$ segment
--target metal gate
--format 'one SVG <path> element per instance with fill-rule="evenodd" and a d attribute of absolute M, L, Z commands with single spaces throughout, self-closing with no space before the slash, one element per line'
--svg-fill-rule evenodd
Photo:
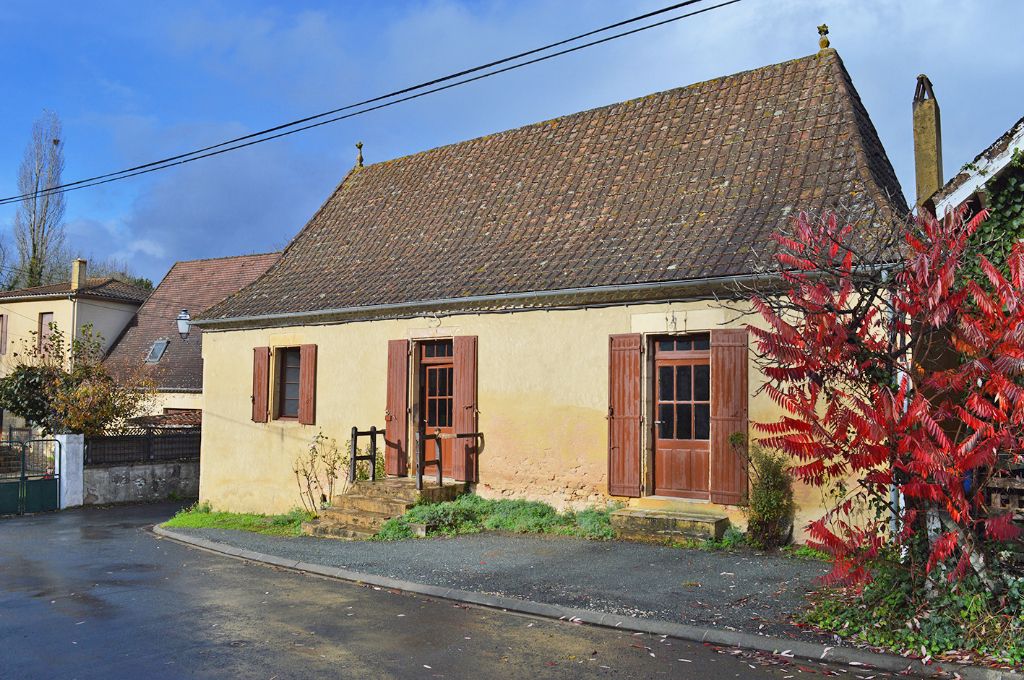
<path fill-rule="evenodd" d="M 55 510 L 59 508 L 59 480 L 56 462 L 59 458 L 60 441 L 50 439 L 30 439 L 26 441 L 0 441 L 0 515 L 33 513 Z"/>

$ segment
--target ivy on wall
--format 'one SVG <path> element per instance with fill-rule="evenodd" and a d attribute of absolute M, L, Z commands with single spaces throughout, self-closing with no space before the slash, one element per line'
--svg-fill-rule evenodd
<path fill-rule="evenodd" d="M 1014 154 L 1008 169 L 998 177 L 990 181 L 985 188 L 990 217 L 983 223 L 974 237 L 977 250 L 991 262 L 1005 270 L 1009 254 L 1014 243 L 1024 239 L 1024 154 L 1018 149 Z"/>

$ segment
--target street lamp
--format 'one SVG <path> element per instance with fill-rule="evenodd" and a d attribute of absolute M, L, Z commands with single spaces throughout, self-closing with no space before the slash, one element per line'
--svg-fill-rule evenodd
<path fill-rule="evenodd" d="M 187 341 L 190 331 L 191 317 L 187 309 L 183 309 L 176 317 L 177 329 L 180 336 L 183 341 Z"/>

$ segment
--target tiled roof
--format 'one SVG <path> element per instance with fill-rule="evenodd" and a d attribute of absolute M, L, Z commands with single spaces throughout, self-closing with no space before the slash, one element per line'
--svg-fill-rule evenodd
<path fill-rule="evenodd" d="M 59 296 L 74 294 L 78 297 L 97 298 L 126 303 L 142 303 L 149 296 L 149 291 L 112 277 L 89 277 L 86 281 L 84 286 L 72 292 L 70 281 L 0 292 L 0 299 L 14 299 Z"/>
<path fill-rule="evenodd" d="M 176 318 L 182 309 L 187 309 L 193 317 L 257 279 L 280 257 L 280 253 L 262 254 L 177 262 L 152 293 L 108 353 L 105 361 L 115 375 L 143 370 L 155 381 L 158 388 L 168 390 L 201 390 L 202 384 L 201 329 L 193 328 L 187 341 L 183 341 L 177 333 Z M 170 343 L 156 364 L 144 363 L 153 343 L 163 338 Z"/>
<path fill-rule="evenodd" d="M 362 308 L 369 319 L 375 306 L 530 292 L 707 279 L 755 271 L 773 231 L 784 227 L 795 211 L 834 208 L 864 215 L 878 208 L 903 215 L 908 211 L 901 189 L 872 124 L 836 51 L 827 49 L 813 55 L 352 170 L 264 277 L 204 314 L 206 320 L 276 316 Z"/>
<path fill-rule="evenodd" d="M 200 427 L 202 422 L 202 409 L 182 409 L 174 412 L 154 415 L 140 416 L 129 420 L 130 424 L 143 427 L 158 428 L 193 428 Z"/>

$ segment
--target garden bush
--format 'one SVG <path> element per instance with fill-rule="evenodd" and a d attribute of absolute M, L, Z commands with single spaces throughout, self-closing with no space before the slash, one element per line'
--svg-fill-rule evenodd
<path fill-rule="evenodd" d="M 767 550 L 780 547 L 788 543 L 791 537 L 795 512 L 792 478 L 790 474 L 787 456 L 779 452 L 769 451 L 753 444 L 749 449 L 749 468 L 751 472 L 751 482 L 748 503 L 744 510 L 748 522 L 747 531 L 748 542 L 754 547 Z"/>

